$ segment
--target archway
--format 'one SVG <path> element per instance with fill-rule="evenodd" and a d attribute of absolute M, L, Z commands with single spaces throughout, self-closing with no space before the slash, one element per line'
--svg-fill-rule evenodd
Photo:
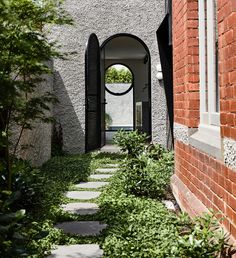
<path fill-rule="evenodd" d="M 112 141 L 112 136 L 118 129 L 131 130 L 139 129 L 137 130 L 147 133 L 151 137 L 151 70 L 150 72 L 151 63 L 149 50 L 145 43 L 139 38 L 130 34 L 123 33 L 121 34 L 117 34 L 110 37 L 102 44 L 101 48 L 102 66 L 104 70 L 102 72 L 102 88 L 104 84 L 105 92 L 104 94 L 106 106 L 102 111 L 103 113 L 105 109 L 106 116 L 110 114 L 107 112 L 109 105 L 113 107 L 113 115 L 117 117 L 119 113 L 123 116 L 120 120 L 120 124 L 116 124 L 119 121 L 115 121 L 114 125 L 109 128 L 105 128 L 106 134 L 106 142 Z M 132 87 L 127 87 L 125 94 L 119 95 L 115 95 L 109 99 L 112 103 L 108 102 L 108 97 L 110 97 L 110 93 L 106 85 L 105 75 L 108 68 L 116 64 L 122 65 L 128 68 L 132 74 Z M 127 118 L 131 116 L 132 114 L 132 124 L 127 122 Z M 128 111 L 125 114 L 124 110 Z"/>
<path fill-rule="evenodd" d="M 126 66 L 122 64 L 113 64 L 106 69 L 105 74 L 105 97 L 106 101 L 105 112 L 106 141 L 107 144 L 112 142 L 113 137 L 115 132 L 120 129 L 124 130 L 129 131 L 134 129 L 134 114 L 133 110 L 134 94 L 134 76 L 132 70 Z"/>
<path fill-rule="evenodd" d="M 86 142 L 86 151 L 90 151 L 103 146 L 106 142 L 106 127 L 105 123 L 106 111 L 106 91 L 105 72 L 110 65 L 121 64 L 129 68 L 133 76 L 132 88 L 133 94 L 132 104 L 133 116 L 133 122 L 131 128 L 125 128 L 122 124 L 114 129 L 114 133 L 118 129 L 122 128 L 132 130 L 137 129 L 148 134 L 151 141 L 151 60 L 149 50 L 145 43 L 139 37 L 129 34 L 123 33 L 114 35 L 105 40 L 100 48 L 97 36 L 94 33 L 90 35 L 87 45 L 85 58 L 86 74 L 86 124 L 85 128 Z M 117 105 L 117 112 L 119 112 L 119 105 Z"/>

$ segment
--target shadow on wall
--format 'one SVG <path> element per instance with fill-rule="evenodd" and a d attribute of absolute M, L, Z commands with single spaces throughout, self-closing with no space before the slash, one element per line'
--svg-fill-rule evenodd
<path fill-rule="evenodd" d="M 163 80 L 160 81 L 160 86 L 164 89 L 165 95 L 166 114 L 165 120 L 166 124 L 165 123 L 166 129 L 166 148 L 169 150 L 173 150 L 173 137 L 172 130 L 171 119 L 171 114 L 168 109 L 168 98 L 171 97 L 167 94 L 169 94 L 166 90 L 166 88 Z"/>
<path fill-rule="evenodd" d="M 61 124 L 63 137 L 63 151 L 73 154 L 80 153 L 85 151 L 85 133 L 82 127 L 77 115 L 70 97 L 65 87 L 62 77 L 58 71 L 54 71 L 54 93 L 58 99 L 59 103 L 54 106 L 53 110 L 53 114 L 57 122 Z M 77 112 L 85 112 L 85 110 L 77 110 Z M 76 101 L 80 101 L 79 99 Z"/>
<path fill-rule="evenodd" d="M 19 147 L 17 150 L 17 155 L 22 158 L 26 160 L 30 160 L 34 166 L 39 166 L 48 160 L 51 156 L 51 147 L 52 127 L 52 123 L 45 123 L 38 121 L 32 122 L 33 130 L 24 130 L 20 142 Z M 33 96 L 37 97 L 42 95 L 47 92 L 53 92 L 53 77 L 51 74 L 43 75 L 44 82 L 43 80 L 36 88 L 33 94 Z M 20 132 L 20 128 L 14 125 L 13 129 L 12 142 L 15 143 L 18 139 Z M 52 110 L 48 111 L 44 111 L 46 115 L 52 117 Z M 51 69 L 53 66 L 53 61 L 48 62 L 48 65 Z"/>

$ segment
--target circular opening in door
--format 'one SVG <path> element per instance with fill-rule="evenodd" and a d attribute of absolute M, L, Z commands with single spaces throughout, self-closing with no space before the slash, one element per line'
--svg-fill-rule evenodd
<path fill-rule="evenodd" d="M 133 75 L 131 71 L 127 66 L 120 64 L 113 64 L 106 69 L 105 76 L 105 87 L 106 91 L 113 95 L 120 96 L 127 94 L 133 87 Z"/>

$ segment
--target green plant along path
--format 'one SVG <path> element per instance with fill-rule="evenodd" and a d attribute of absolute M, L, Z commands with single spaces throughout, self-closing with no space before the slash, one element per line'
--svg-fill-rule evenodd
<path fill-rule="evenodd" d="M 214 257 L 230 257 L 234 251 L 227 249 L 226 240 L 222 230 L 220 230 L 217 222 L 211 214 L 206 215 L 201 218 L 196 218 L 193 222 L 184 214 L 175 214 L 167 210 L 161 201 L 166 195 L 173 166 L 173 158 L 172 154 L 165 151 L 159 146 L 155 146 L 145 147 L 145 135 L 141 135 L 137 132 L 119 132 L 115 138 L 116 143 L 124 150 L 128 152 L 126 159 L 122 163 L 120 171 L 112 178 L 110 184 L 103 192 L 99 200 L 99 204 L 101 209 L 101 215 L 106 223 L 110 225 L 104 234 L 104 239 L 102 243 L 102 247 L 104 251 L 104 257 L 125 257 L 146 257 L 150 258 L 179 257 L 207 258 Z M 138 137 L 139 141 L 135 141 Z"/>
<path fill-rule="evenodd" d="M 95 153 L 70 156 L 54 157 L 39 169 L 34 169 L 24 162 L 18 162 L 14 182 L 15 191 L 20 193 L 15 199 L 6 195 L 5 202 L 0 203 L 1 207 L 1 212 L 0 216 L 1 222 L 5 227 L 0 227 L 1 235 L 0 248 L 0 257 L 33 257 L 37 258 L 46 257 L 48 252 L 54 245 L 94 243 L 98 243 L 104 251 L 104 257 L 114 258 L 131 257 L 141 258 L 178 257 L 208 258 L 215 257 L 219 254 L 223 257 L 229 257 L 230 249 L 226 250 L 225 238 L 221 231 L 217 230 L 216 220 L 210 215 L 192 221 L 184 214 L 176 214 L 167 210 L 160 200 L 165 199 L 173 164 L 173 154 L 165 151 L 159 146 L 151 146 L 147 149 L 143 143 L 129 149 L 129 154 L 125 155 L 119 154 L 109 154 Z M 120 168 L 109 181 L 109 185 L 103 189 L 102 194 L 97 201 L 101 210 L 95 215 L 77 215 L 68 213 L 59 208 L 61 204 L 67 202 L 64 193 L 82 181 L 87 181 L 89 175 L 94 172 L 96 168 L 108 167 L 112 163 L 118 163 Z M 98 237 L 90 237 L 70 236 L 55 228 L 54 224 L 65 221 L 102 221 L 110 226 Z M 14 210 L 26 209 L 25 216 L 20 212 L 6 216 L 7 212 L 11 210 L 14 205 Z M 127 138 L 137 137 L 136 132 L 130 134 Z M 23 239 L 17 236 L 23 235 Z M 17 249 L 18 253 L 13 251 Z"/>

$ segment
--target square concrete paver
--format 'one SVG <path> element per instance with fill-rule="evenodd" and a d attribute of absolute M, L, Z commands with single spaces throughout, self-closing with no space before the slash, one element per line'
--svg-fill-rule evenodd
<path fill-rule="evenodd" d="M 100 188 L 110 183 L 106 182 L 82 182 L 76 185 L 75 186 L 79 188 L 86 188 L 95 189 Z"/>
<path fill-rule="evenodd" d="M 69 222 L 65 222 L 55 225 L 55 227 L 61 229 L 66 233 L 74 235 L 87 236 L 96 236 L 100 234 L 102 230 L 106 228 L 108 226 L 105 224 L 103 224 L 98 221 L 73 221 Z"/>
<path fill-rule="evenodd" d="M 102 173 L 114 173 L 118 171 L 118 168 L 98 168 L 98 170 L 97 168 L 95 172 Z"/>
<path fill-rule="evenodd" d="M 119 164 L 106 164 L 107 167 L 115 168 L 119 167 Z"/>
<path fill-rule="evenodd" d="M 93 203 L 70 203 L 62 205 L 62 209 L 67 212 L 68 212 L 81 215 L 85 215 L 94 214 L 98 212 L 99 210 L 99 208 L 97 204 Z"/>
<path fill-rule="evenodd" d="M 101 258 L 103 254 L 103 252 L 99 247 L 99 245 L 93 244 L 86 244 L 82 245 L 77 245 L 61 246 L 57 246 L 57 249 L 52 251 L 51 255 L 47 257 L 50 258 Z"/>
<path fill-rule="evenodd" d="M 104 146 L 103 146 L 100 151 L 106 153 L 118 153 L 122 150 L 117 146 L 108 144 Z"/>
<path fill-rule="evenodd" d="M 95 191 L 70 191 L 66 193 L 66 197 L 71 198 L 69 199 L 74 199 L 89 200 L 94 199 L 100 196 L 101 192 Z"/>
<path fill-rule="evenodd" d="M 91 175 L 90 178 L 93 179 L 98 179 L 96 180 L 104 179 L 108 179 L 112 177 L 112 174 L 94 174 L 96 175 Z"/>

